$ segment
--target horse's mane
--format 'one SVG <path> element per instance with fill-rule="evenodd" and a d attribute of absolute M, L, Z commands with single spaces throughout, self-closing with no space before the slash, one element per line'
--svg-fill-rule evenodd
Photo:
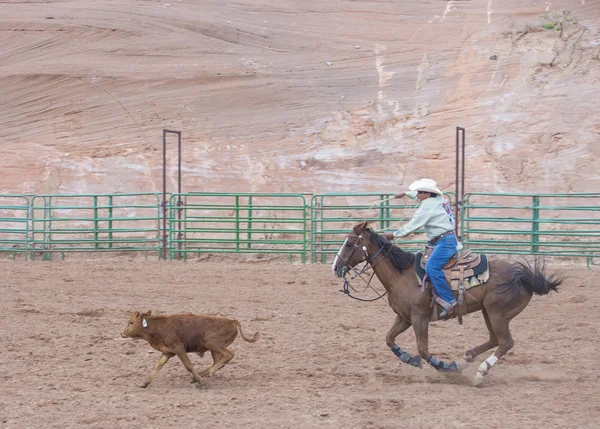
<path fill-rule="evenodd" d="M 398 247 L 393 245 L 391 242 L 381 235 L 376 233 L 369 226 L 366 230 L 370 232 L 369 236 L 371 243 L 376 244 L 382 248 L 381 253 L 386 256 L 397 270 L 401 272 L 408 268 L 414 267 L 415 257 L 414 253 L 407 252 Z"/>

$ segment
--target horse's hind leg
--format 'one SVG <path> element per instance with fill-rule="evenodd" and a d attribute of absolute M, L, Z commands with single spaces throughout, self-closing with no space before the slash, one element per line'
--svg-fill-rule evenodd
<path fill-rule="evenodd" d="M 472 349 L 466 351 L 462 359 L 458 364 L 458 365 L 461 370 L 466 368 L 468 364 L 474 360 L 480 354 L 497 346 L 498 342 L 497 337 L 492 327 L 487 311 L 484 309 L 482 309 L 482 313 L 484 318 L 485 323 L 490 335 L 490 337 L 488 341 Z"/>
<path fill-rule="evenodd" d="M 510 319 L 503 314 L 492 314 L 489 319 L 494 333 L 496 335 L 498 342 L 498 349 L 480 365 L 475 376 L 473 384 L 476 386 L 480 385 L 483 381 L 484 377 L 495 363 L 513 347 L 514 343 L 509 328 Z"/>

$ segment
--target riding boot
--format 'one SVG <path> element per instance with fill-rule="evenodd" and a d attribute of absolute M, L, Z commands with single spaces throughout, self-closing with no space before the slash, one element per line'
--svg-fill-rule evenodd
<path fill-rule="evenodd" d="M 457 304 L 457 302 L 455 299 L 452 303 L 448 303 L 439 297 L 437 296 L 436 295 L 435 300 L 442 308 L 442 310 L 439 317 L 442 318 L 452 314 L 454 311 Z"/>

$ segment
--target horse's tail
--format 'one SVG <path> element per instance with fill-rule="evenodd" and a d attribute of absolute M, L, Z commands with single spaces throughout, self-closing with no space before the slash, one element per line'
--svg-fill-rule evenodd
<path fill-rule="evenodd" d="M 523 292 L 531 294 L 542 295 L 546 295 L 553 291 L 558 291 L 558 286 L 562 283 L 563 279 L 554 275 L 546 276 L 544 272 L 545 266 L 545 261 L 538 264 L 536 260 L 533 269 L 529 263 L 519 262 L 511 266 L 508 271 L 509 279 L 503 283 L 499 285 L 499 293 L 510 293 L 507 302 L 512 301 L 516 296 Z"/>
<path fill-rule="evenodd" d="M 234 323 L 237 327 L 238 328 L 242 338 L 246 341 L 249 342 L 254 342 L 258 340 L 260 336 L 259 332 L 257 332 L 252 336 L 254 337 L 250 338 L 244 336 L 240 322 L 236 320 L 234 320 Z"/>

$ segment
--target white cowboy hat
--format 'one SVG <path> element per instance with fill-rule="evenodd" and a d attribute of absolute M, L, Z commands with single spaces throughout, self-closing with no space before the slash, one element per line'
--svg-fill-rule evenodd
<path fill-rule="evenodd" d="M 412 191 L 423 191 L 433 193 L 439 195 L 443 195 L 442 191 L 438 189 L 435 180 L 423 178 L 412 183 L 408 188 Z"/>

